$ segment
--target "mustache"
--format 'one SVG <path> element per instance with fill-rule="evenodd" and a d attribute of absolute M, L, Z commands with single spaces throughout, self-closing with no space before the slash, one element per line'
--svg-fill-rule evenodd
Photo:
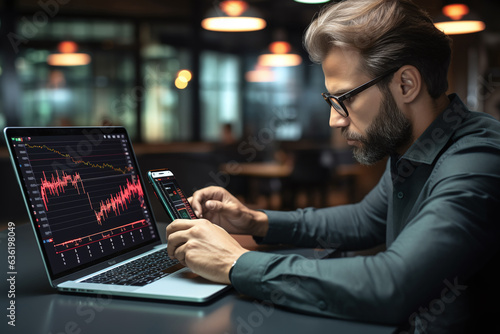
<path fill-rule="evenodd" d="M 366 140 L 363 136 L 357 133 L 352 132 L 347 129 L 349 128 L 342 128 L 341 131 L 341 135 L 346 139 L 352 141 L 356 141 L 365 142 Z"/>

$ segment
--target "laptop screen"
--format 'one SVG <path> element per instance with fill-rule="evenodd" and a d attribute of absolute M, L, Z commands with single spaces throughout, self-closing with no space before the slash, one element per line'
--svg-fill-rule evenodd
<path fill-rule="evenodd" d="M 5 132 L 6 138 L 20 183 L 23 189 L 25 201 L 52 279 L 59 277 L 150 243 L 160 240 L 130 141 L 125 129 L 120 127 L 79 128 L 62 127 L 60 128 L 7 128 Z"/>

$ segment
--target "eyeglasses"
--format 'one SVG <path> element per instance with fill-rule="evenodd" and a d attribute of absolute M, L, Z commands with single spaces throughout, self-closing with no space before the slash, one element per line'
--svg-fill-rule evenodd
<path fill-rule="evenodd" d="M 339 96 L 335 96 L 330 94 L 326 92 L 321 94 L 330 107 L 333 107 L 340 115 L 344 117 L 348 117 L 349 113 L 346 107 L 343 102 L 348 99 L 374 85 L 380 81 L 387 76 L 397 71 L 399 69 L 397 68 L 391 70 L 386 72 L 379 76 L 347 92 Z"/>

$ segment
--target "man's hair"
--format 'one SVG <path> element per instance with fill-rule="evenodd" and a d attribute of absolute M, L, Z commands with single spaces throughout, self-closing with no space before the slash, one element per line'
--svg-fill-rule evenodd
<path fill-rule="evenodd" d="M 362 70 L 374 77 L 379 75 L 388 70 L 406 65 L 413 65 L 419 70 L 431 96 L 436 98 L 448 90 L 447 74 L 451 56 L 451 39 L 435 27 L 429 15 L 409 0 L 345 0 L 340 2 L 324 7 L 317 17 L 309 26 L 304 37 L 304 44 L 313 62 L 322 63 L 333 47 L 337 47 L 346 49 L 353 48 L 361 54 Z"/>

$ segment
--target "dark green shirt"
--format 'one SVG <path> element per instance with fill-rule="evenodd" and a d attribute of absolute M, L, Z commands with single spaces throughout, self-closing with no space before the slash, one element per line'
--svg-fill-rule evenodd
<path fill-rule="evenodd" d="M 486 114 L 469 111 L 456 95 L 450 95 L 450 104 L 406 152 L 402 157 L 391 156 L 384 174 L 378 184 L 360 203 L 321 209 L 308 208 L 289 212 L 266 211 L 269 218 L 269 231 L 262 243 L 281 243 L 312 247 L 328 247 L 349 250 L 364 249 L 384 243 L 387 250 L 372 256 L 325 259 L 307 259 L 297 255 L 281 255 L 258 252 L 247 252 L 238 259 L 231 276 L 233 286 L 241 293 L 301 311 L 349 319 L 413 325 L 416 321 L 421 330 L 443 326 L 450 328 L 456 323 L 463 324 L 473 312 L 471 308 L 481 274 L 488 270 L 488 263 L 499 250 L 500 168 L 500 123 Z"/>

